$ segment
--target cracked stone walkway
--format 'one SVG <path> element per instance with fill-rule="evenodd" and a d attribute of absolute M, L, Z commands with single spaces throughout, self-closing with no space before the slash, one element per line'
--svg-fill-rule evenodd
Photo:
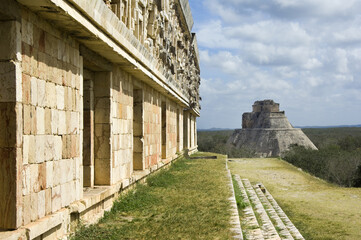
<path fill-rule="evenodd" d="M 237 182 L 240 189 L 242 198 L 246 205 L 242 212 L 240 219 L 242 231 L 243 231 L 243 238 L 249 240 L 277 240 L 281 239 L 290 240 L 304 240 L 304 238 L 279 206 L 275 200 L 265 187 L 260 183 L 252 185 L 248 179 L 241 179 L 239 175 L 235 175 L 235 179 Z"/>

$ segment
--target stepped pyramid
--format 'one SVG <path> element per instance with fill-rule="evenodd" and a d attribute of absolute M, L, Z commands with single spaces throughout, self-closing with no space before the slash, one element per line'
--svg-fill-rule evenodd
<path fill-rule="evenodd" d="M 257 156 L 264 157 L 270 157 L 281 156 L 283 152 L 289 149 L 290 145 L 295 144 L 317 150 L 316 146 L 311 141 L 302 131 L 301 129 L 293 128 L 285 115 L 285 112 L 279 110 L 279 104 L 274 102 L 273 100 L 264 100 L 262 101 L 256 101 L 253 106 L 253 112 L 249 113 L 244 113 L 242 117 L 242 129 L 236 129 L 228 141 L 228 144 L 232 144 L 239 148 L 246 148 L 254 150 Z"/>

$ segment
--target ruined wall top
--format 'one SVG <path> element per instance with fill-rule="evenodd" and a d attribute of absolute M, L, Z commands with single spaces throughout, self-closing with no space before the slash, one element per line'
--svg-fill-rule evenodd
<path fill-rule="evenodd" d="M 188 0 L 103 0 L 119 19 L 133 35 L 129 41 L 133 43 L 139 41 L 137 47 L 142 46 L 142 52 L 147 52 L 146 56 L 151 56 L 152 61 L 157 60 L 156 65 L 167 79 L 170 85 L 182 92 L 189 100 L 190 107 L 200 110 L 199 102 L 200 98 L 199 93 L 200 78 L 199 59 L 198 49 L 195 34 L 191 32 L 194 23 L 190 7 Z"/>
<path fill-rule="evenodd" d="M 253 106 L 253 112 L 247 112 L 242 115 L 242 129 L 261 128 L 280 128 L 287 129 L 293 128 L 285 115 L 285 112 L 279 110 L 279 103 L 276 103 L 272 100 L 265 100 L 261 101 L 256 101 Z"/>
<path fill-rule="evenodd" d="M 185 20 L 187 24 L 189 31 L 192 31 L 193 25 L 194 23 L 191 11 L 188 0 L 178 0 L 180 1 L 180 5 L 182 9 L 183 14 L 185 18 Z"/>
<path fill-rule="evenodd" d="M 259 112 L 279 112 L 279 103 L 276 103 L 272 100 L 265 100 L 261 101 L 256 101 L 253 106 L 253 111 L 254 113 Z"/>

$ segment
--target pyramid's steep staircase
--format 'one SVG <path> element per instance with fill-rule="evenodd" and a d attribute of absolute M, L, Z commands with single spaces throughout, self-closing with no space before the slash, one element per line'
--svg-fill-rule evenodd
<path fill-rule="evenodd" d="M 266 240 L 270 239 L 275 240 L 279 239 L 294 240 L 304 240 L 301 234 L 278 205 L 272 196 L 262 184 L 258 184 L 252 185 L 248 179 L 242 179 L 237 175 L 235 175 L 235 179 L 240 189 L 241 195 L 246 207 L 242 209 L 240 214 L 241 226 L 243 233 L 243 238 L 249 240 Z"/>

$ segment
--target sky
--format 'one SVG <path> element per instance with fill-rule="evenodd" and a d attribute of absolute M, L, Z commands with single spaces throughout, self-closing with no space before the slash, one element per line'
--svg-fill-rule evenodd
<path fill-rule="evenodd" d="M 189 0 L 194 20 L 193 32 L 197 34 L 198 45 L 200 54 L 201 80 L 200 93 L 202 98 L 201 105 L 201 116 L 197 122 L 199 129 L 218 128 L 241 128 L 242 113 L 251 111 L 253 103 L 257 100 L 271 99 L 280 104 L 280 109 L 285 111 L 288 118 L 293 126 L 310 126 L 351 125 L 361 123 L 361 1 L 356 0 L 194 0 Z"/>

